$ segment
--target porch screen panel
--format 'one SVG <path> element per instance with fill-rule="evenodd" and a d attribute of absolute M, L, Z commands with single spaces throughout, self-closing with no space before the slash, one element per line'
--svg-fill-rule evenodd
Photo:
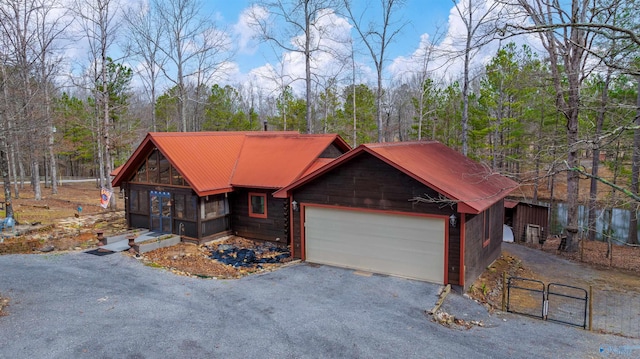
<path fill-rule="evenodd" d="M 162 184 L 170 184 L 170 166 L 171 168 L 169 161 L 160 153 L 158 153 L 159 161 L 159 182 Z"/>
<path fill-rule="evenodd" d="M 149 182 L 154 183 L 158 183 L 158 168 L 157 151 L 153 151 L 155 152 L 152 152 L 147 161 L 148 174 Z"/>
<path fill-rule="evenodd" d="M 138 190 L 131 190 L 129 196 L 129 206 L 130 212 L 139 212 L 139 195 Z"/>
<path fill-rule="evenodd" d="M 192 195 L 187 195 L 186 198 L 185 207 L 186 205 L 185 211 L 186 215 L 185 219 L 195 221 L 197 218 L 197 197 Z"/>
<path fill-rule="evenodd" d="M 149 191 L 145 189 L 146 190 L 140 190 L 139 193 L 139 207 L 140 213 L 147 214 L 149 214 Z"/>
<path fill-rule="evenodd" d="M 180 194 L 175 194 L 174 197 L 174 210 L 175 218 L 178 219 L 182 219 L 186 217 L 185 208 L 185 196 Z"/>

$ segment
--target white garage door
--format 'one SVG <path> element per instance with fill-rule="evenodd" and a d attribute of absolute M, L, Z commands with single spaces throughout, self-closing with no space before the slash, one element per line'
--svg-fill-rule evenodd
<path fill-rule="evenodd" d="M 305 207 L 305 241 L 306 261 L 351 268 L 423 280 L 436 283 L 444 283 L 444 254 L 445 223 L 443 219 L 355 211 L 330 208 Z"/>

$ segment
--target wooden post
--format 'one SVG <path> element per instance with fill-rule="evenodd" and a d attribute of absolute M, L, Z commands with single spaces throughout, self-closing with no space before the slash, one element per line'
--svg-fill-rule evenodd
<path fill-rule="evenodd" d="M 506 287 L 507 280 L 507 275 L 506 271 L 503 272 L 502 285 L 502 311 L 505 312 L 506 310 L 506 304 L 507 286 Z"/>
<path fill-rule="evenodd" d="M 100 230 L 99 229 L 96 233 L 98 241 L 98 246 L 104 246 L 104 232 Z"/>
<path fill-rule="evenodd" d="M 589 303 L 589 312 L 588 317 L 589 331 L 592 331 L 593 310 L 593 290 L 592 285 L 589 285 L 589 299 L 588 297 Z"/>

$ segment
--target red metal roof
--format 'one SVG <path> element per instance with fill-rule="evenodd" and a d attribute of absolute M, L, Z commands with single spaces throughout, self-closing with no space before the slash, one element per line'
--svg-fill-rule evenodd
<path fill-rule="evenodd" d="M 313 172 L 331 162 L 335 160 L 336 159 L 330 158 L 317 158 L 305 172 L 301 177 L 303 177 Z"/>
<path fill-rule="evenodd" d="M 458 212 L 465 213 L 479 213 L 503 198 L 519 185 L 517 183 L 464 156 L 456 151 L 436 141 L 423 141 L 419 142 L 408 142 L 369 144 L 364 144 L 347 154 L 275 193 L 275 197 L 286 197 L 291 190 L 335 168 L 357 156 L 366 153 L 371 154 L 452 200 L 457 202 Z"/>
<path fill-rule="evenodd" d="M 504 202 L 504 207 L 509 209 L 513 208 L 517 206 L 519 202 L 518 201 L 506 200 Z"/>
<path fill-rule="evenodd" d="M 231 185 L 242 187 L 255 187 L 278 188 L 284 187 L 302 175 L 314 162 L 327 147 L 336 140 L 337 135 L 291 135 L 274 134 L 267 136 L 247 136 L 239 156 L 236 167 L 231 179 Z"/>
<path fill-rule="evenodd" d="M 160 133 L 149 133 L 113 180 L 113 185 L 117 186 L 134 173 L 152 148 L 156 147 L 182 175 L 191 186 L 200 196 L 231 191 L 233 186 L 239 186 L 269 188 L 279 188 L 288 184 L 303 174 L 329 145 L 333 143 L 346 152 L 350 147 L 337 135 L 306 135 L 292 132 L 162 132 Z"/>
<path fill-rule="evenodd" d="M 123 167 L 125 165 L 121 165 L 117 167 L 111 171 L 110 176 L 114 177 L 118 175 L 118 174 Z"/>

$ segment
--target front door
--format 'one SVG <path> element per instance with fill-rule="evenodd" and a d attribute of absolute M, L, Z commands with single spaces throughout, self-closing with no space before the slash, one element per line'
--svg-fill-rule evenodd
<path fill-rule="evenodd" d="M 172 233 L 171 202 L 171 196 L 169 192 L 150 191 L 150 231 L 164 233 Z"/>

